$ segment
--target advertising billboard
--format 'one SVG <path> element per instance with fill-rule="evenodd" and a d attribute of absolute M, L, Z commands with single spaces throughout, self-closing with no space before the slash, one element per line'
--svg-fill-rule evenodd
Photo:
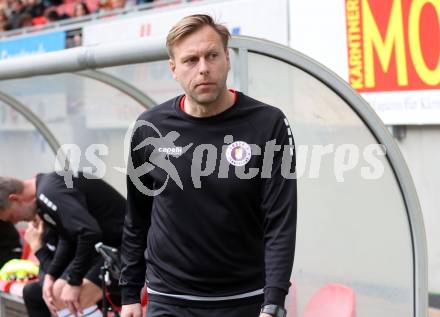
<path fill-rule="evenodd" d="M 348 81 L 370 104 L 387 124 L 440 124 L 440 1 L 432 0 L 396 0 L 388 1 L 366 0 L 346 0 L 346 26 L 348 61 Z"/>
<path fill-rule="evenodd" d="M 64 50 L 66 39 L 65 32 L 55 32 L 32 36 L 28 36 L 16 39 L 10 40 L 0 41 L 0 60 L 9 58 L 43 53 L 60 50 Z"/>
<path fill-rule="evenodd" d="M 349 69 L 349 81 L 353 88 L 361 92 L 419 90 L 440 89 L 440 35 L 439 30 L 440 2 L 424 0 L 403 0 L 383 1 L 361 0 L 347 0 L 346 4 L 347 34 Z"/>

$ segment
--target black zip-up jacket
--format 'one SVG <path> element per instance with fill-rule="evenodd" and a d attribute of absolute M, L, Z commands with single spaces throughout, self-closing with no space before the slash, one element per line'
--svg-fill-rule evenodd
<path fill-rule="evenodd" d="M 37 189 L 36 194 L 38 212 L 43 221 L 57 232 L 58 240 L 55 254 L 46 272 L 58 279 L 69 264 L 69 272 L 66 272 L 68 282 L 72 285 L 80 285 L 83 278 L 93 263 L 92 259 L 98 256 L 94 247 L 96 243 L 101 242 L 107 245 L 119 248 L 121 243 L 122 231 L 126 202 L 123 196 L 103 180 L 95 179 L 80 172 L 72 178 L 72 189 L 66 185 L 64 177 L 54 172 L 47 174 L 38 174 L 36 184 Z"/>
<path fill-rule="evenodd" d="M 264 288 L 264 303 L 283 305 L 289 287 L 295 247 L 297 195 L 296 179 L 282 176 L 281 170 L 295 172 L 295 159 L 292 131 L 284 115 L 280 110 L 237 92 L 237 99 L 234 105 L 220 114 L 206 118 L 195 118 L 182 111 L 179 105 L 181 96 L 160 105 L 142 114 L 137 121 L 142 127 L 135 129 L 132 137 L 127 182 L 127 212 L 124 227 L 122 250 L 122 268 L 121 279 L 123 304 L 139 303 L 139 293 L 145 282 L 145 269 L 149 289 L 162 293 L 210 297 L 220 297 L 246 293 Z M 264 155 L 266 145 L 271 140 L 283 148 L 273 152 L 273 164 L 263 169 L 265 159 L 270 162 L 271 154 Z M 179 303 L 180 299 L 154 294 L 149 299 L 171 303 Z M 152 188 L 162 192 L 154 196 L 146 195 Z M 215 301 L 209 305 L 231 305 L 226 301 Z M 257 144 L 262 151 L 253 148 L 249 153 L 247 145 Z M 136 169 L 135 173 L 131 172 L 130 161 Z M 244 167 L 235 167 L 231 163 L 239 165 L 245 163 Z M 165 138 L 160 142 L 159 133 Z"/>

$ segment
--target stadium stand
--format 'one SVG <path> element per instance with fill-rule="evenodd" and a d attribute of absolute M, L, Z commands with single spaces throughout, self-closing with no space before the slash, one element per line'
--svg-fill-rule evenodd
<path fill-rule="evenodd" d="M 126 8 L 127 6 L 132 7 L 138 5 L 151 4 L 148 6 L 152 8 L 168 3 L 167 1 L 147 0 L 0 0 L 0 33 L 15 30 L 48 24 L 48 23 L 87 16 L 91 14 L 102 14 L 103 12 Z M 178 3 L 183 1 L 174 1 Z"/>

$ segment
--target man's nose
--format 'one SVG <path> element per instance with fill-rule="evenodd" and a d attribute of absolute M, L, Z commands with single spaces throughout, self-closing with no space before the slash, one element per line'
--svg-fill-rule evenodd
<path fill-rule="evenodd" d="M 205 58 L 201 58 L 199 62 L 199 72 L 200 74 L 205 75 L 209 73 L 209 66 Z"/>

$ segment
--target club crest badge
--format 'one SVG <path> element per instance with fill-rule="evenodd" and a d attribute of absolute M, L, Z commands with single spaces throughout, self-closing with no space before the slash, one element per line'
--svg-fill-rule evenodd
<path fill-rule="evenodd" d="M 251 158 L 251 149 L 250 145 L 245 142 L 241 141 L 235 141 L 228 146 L 226 150 L 226 156 L 227 160 L 231 165 L 238 166 L 243 166 L 247 163 L 248 163 Z"/>

